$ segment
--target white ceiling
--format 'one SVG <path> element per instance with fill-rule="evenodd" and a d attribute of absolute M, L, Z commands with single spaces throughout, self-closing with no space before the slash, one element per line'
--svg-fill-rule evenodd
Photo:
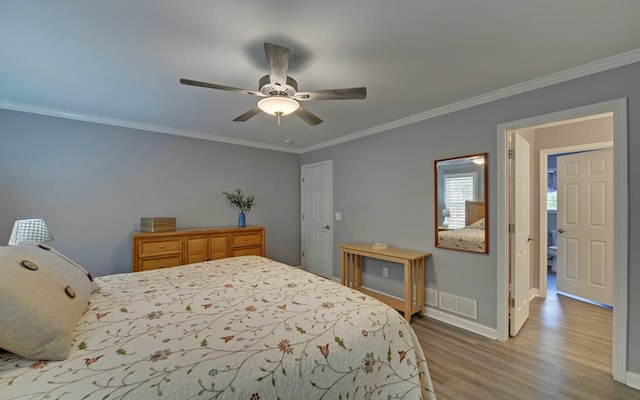
<path fill-rule="evenodd" d="M 237 0 L 108 0 L 14 0 L 0 4 L 0 108 L 21 110 L 295 152 L 301 152 L 418 120 L 469 99 L 516 86 L 519 90 L 574 76 L 640 60 L 640 0 L 357 0 L 353 1 Z M 275 118 L 262 113 L 245 122 L 232 122 L 234 118 L 254 107 L 259 97 L 182 85 L 180 77 L 257 90 L 258 79 L 268 72 L 263 46 L 265 40 L 291 48 L 289 75 L 298 81 L 300 91 L 365 86 L 369 92 L 366 100 L 333 100 L 304 102 L 304 107 L 326 121 L 312 128 L 295 116 L 286 116 L 278 127 Z"/>

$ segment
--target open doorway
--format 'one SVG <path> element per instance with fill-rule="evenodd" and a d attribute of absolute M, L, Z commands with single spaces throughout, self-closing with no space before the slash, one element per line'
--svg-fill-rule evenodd
<path fill-rule="evenodd" d="M 497 340 L 507 341 L 509 337 L 510 290 L 509 273 L 510 260 L 509 235 L 508 231 L 510 190 L 509 181 L 509 138 L 514 131 L 556 123 L 567 120 L 588 117 L 599 114 L 612 113 L 614 129 L 614 160 L 616 196 L 614 206 L 614 289 L 612 373 L 615 380 L 626 383 L 627 347 L 627 309 L 628 289 L 627 285 L 628 267 L 628 197 L 627 128 L 626 99 L 614 100 L 505 123 L 498 126 L 497 181 L 497 257 L 498 264 L 497 273 Z"/>

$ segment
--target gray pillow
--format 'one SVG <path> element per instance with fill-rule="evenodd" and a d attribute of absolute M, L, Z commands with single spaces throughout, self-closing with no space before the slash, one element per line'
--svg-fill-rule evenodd
<path fill-rule="evenodd" d="M 80 274 L 69 273 L 69 267 L 61 273 L 56 270 L 61 258 L 50 251 L 27 245 L 0 247 L 0 347 L 27 359 L 40 360 L 62 360 L 68 357 L 74 330 L 78 321 L 88 307 L 90 291 L 85 289 L 92 285 L 80 284 L 74 275 Z M 90 282 L 86 274 L 83 280 Z"/>

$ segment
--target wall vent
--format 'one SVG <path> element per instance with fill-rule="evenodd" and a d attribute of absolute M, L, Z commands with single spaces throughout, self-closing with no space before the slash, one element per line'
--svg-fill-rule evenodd
<path fill-rule="evenodd" d="M 472 319 L 477 320 L 477 301 L 457 296 L 443 292 L 439 292 L 439 298 L 440 308 L 449 312 L 461 315 Z"/>
<path fill-rule="evenodd" d="M 438 291 L 434 289 L 430 288 L 426 288 L 425 291 L 425 301 L 426 305 L 433 307 L 438 307 Z"/>

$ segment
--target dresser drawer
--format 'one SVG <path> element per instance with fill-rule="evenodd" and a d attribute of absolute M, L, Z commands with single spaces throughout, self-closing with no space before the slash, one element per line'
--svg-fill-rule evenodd
<path fill-rule="evenodd" d="M 137 232 L 132 234 L 132 271 L 136 272 L 161 268 L 168 268 L 186 264 L 196 263 L 236 256 L 250 255 L 265 256 L 265 228 L 257 226 L 249 227 L 228 227 L 187 229 L 164 232 Z"/>
<path fill-rule="evenodd" d="M 238 235 L 234 235 L 233 240 L 233 247 L 245 246 L 256 245 L 261 245 L 261 233 L 251 233 L 253 234 Z"/>
<path fill-rule="evenodd" d="M 159 240 L 149 241 L 141 241 L 139 248 L 139 256 L 142 257 L 154 256 L 158 255 L 174 253 L 182 251 L 182 238 L 174 238 L 170 239 Z"/>
<path fill-rule="evenodd" d="M 145 259 L 140 261 L 141 266 L 140 270 L 152 270 L 156 269 L 173 267 L 177 266 L 182 265 L 182 258 L 180 254 L 175 256 L 166 257 L 151 259 Z"/>
<path fill-rule="evenodd" d="M 241 248 L 233 249 L 232 252 L 232 256 L 234 257 L 251 255 L 260 256 L 261 254 L 261 246 L 257 246 L 253 247 Z"/>

